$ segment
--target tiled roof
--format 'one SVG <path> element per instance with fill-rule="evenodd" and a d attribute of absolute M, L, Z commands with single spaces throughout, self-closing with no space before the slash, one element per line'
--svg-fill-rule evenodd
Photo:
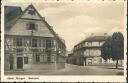
<path fill-rule="evenodd" d="M 104 41 L 109 37 L 107 36 L 91 36 L 93 37 L 89 37 L 84 40 L 84 41 L 88 42 L 99 41 Z"/>
<path fill-rule="evenodd" d="M 21 7 L 15 6 L 5 6 L 5 14 L 9 14 L 8 13 L 13 11 L 20 10 L 21 12 Z"/>
<path fill-rule="evenodd" d="M 22 12 L 22 11 L 21 7 L 15 6 L 5 6 L 5 13 L 4 11 L 5 17 L 5 30 L 9 29 L 15 22 L 21 14 Z"/>

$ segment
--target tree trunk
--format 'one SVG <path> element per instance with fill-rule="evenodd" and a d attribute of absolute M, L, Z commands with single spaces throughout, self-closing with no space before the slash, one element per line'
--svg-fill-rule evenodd
<path fill-rule="evenodd" d="M 116 60 L 116 70 L 118 67 L 118 60 Z"/>

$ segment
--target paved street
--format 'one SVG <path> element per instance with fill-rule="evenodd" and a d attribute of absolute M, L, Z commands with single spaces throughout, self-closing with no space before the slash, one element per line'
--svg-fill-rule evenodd
<path fill-rule="evenodd" d="M 123 69 L 112 69 L 115 67 L 111 68 L 102 66 L 87 66 L 83 67 L 83 66 L 72 65 L 68 65 L 66 69 L 60 70 L 59 72 L 53 73 L 55 74 L 62 75 L 60 74 L 65 75 L 113 75 L 120 74 L 120 72 L 123 72 Z"/>
<path fill-rule="evenodd" d="M 106 66 L 108 67 L 104 66 L 84 66 L 86 67 L 74 65 L 68 64 L 66 64 L 66 68 L 65 69 L 57 70 L 38 70 L 24 71 L 8 71 L 4 73 L 6 74 L 21 75 L 123 75 L 123 69 L 122 68 L 116 69 L 114 67 L 110 67 Z"/>

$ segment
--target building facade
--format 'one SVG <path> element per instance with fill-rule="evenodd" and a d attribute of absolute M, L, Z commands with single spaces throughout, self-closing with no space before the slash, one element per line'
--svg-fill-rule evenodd
<path fill-rule="evenodd" d="M 101 48 L 105 41 L 108 37 L 109 36 L 91 36 L 93 37 L 89 37 L 83 41 L 74 46 L 74 50 L 73 53 L 69 54 L 69 58 L 70 57 L 68 61 L 72 62 L 71 63 L 71 64 L 82 65 L 80 66 L 93 65 L 97 65 L 112 64 L 116 64 L 114 63 L 116 62 L 111 59 L 107 61 L 104 60 L 101 56 Z M 121 64 L 121 61 L 120 62 Z"/>
<path fill-rule="evenodd" d="M 64 40 L 57 35 L 55 31 L 54 33 L 53 27 L 48 24 L 45 19 L 45 18 L 40 15 L 33 5 L 29 5 L 18 17 L 13 24 L 10 24 L 9 28 L 5 30 L 5 38 L 4 42 L 5 56 L 5 70 L 21 70 L 30 69 L 34 69 L 35 65 L 44 66 L 46 66 L 45 70 L 46 69 L 57 69 L 64 68 L 65 66 L 65 54 L 66 48 Z M 46 65 L 47 63 L 47 67 Z"/>

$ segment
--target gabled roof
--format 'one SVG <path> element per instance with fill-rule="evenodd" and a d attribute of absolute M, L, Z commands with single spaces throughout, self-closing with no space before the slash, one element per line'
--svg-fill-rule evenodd
<path fill-rule="evenodd" d="M 35 8 L 32 4 L 28 6 L 25 11 L 30 7 L 34 8 L 34 9 L 40 17 L 43 22 L 45 23 L 48 28 L 52 33 L 55 37 L 56 39 L 62 43 L 64 43 L 63 44 L 66 48 L 65 43 L 66 42 L 63 42 L 63 41 L 56 33 L 52 28 L 47 22 L 44 18 L 43 20 L 43 18 Z"/>
<path fill-rule="evenodd" d="M 18 16 L 17 20 L 23 16 L 21 15 L 25 15 L 23 14 L 29 9 L 27 8 L 31 8 L 30 7 L 34 9 L 35 12 L 36 10 L 36 12 L 40 18 L 42 22 L 44 22 L 47 27 L 50 31 L 55 37 L 59 42 L 60 42 L 66 47 L 64 42 L 62 40 L 56 33 L 52 28 L 47 22 L 38 12 L 32 4 L 28 6 L 21 14 L 20 16 L 19 14 L 19 18 Z"/>

